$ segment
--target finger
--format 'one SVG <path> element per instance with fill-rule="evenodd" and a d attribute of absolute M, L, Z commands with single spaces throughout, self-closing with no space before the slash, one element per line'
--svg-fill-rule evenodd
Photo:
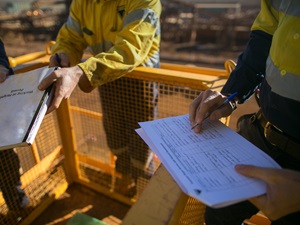
<path fill-rule="evenodd" d="M 49 107 L 47 111 L 47 114 L 57 109 L 58 109 L 58 108 L 62 101 L 64 97 L 61 93 L 60 89 L 56 87 L 55 88 L 55 92 L 53 98 Z"/>
<path fill-rule="evenodd" d="M 192 126 L 195 132 L 198 133 L 201 131 L 201 126 L 202 122 L 206 117 L 211 110 L 217 105 L 221 98 L 222 97 L 218 97 L 221 96 L 219 92 L 208 90 L 206 90 L 202 92 L 201 93 L 197 99 L 196 98 L 194 102 L 192 102 L 190 110 L 190 118 Z M 195 127 L 195 124 L 199 124 L 197 125 Z"/>
<path fill-rule="evenodd" d="M 257 178 L 263 180 L 267 182 L 269 181 L 269 182 L 273 180 L 273 177 L 281 171 L 280 169 L 267 168 L 248 165 L 247 165 L 240 164 L 235 166 L 236 171 L 241 174 L 248 177 Z M 274 173 L 274 176 L 273 175 Z"/>
<path fill-rule="evenodd" d="M 53 101 L 53 103 L 51 103 L 46 113 L 47 114 L 48 114 L 56 110 L 56 108 L 57 110 L 59 106 L 61 102 L 62 101 L 58 102 L 60 101 Z"/>
<path fill-rule="evenodd" d="M 6 78 L 6 74 L 0 73 L 0 83 L 4 82 Z"/>
<path fill-rule="evenodd" d="M 263 195 L 249 199 L 248 199 L 251 203 L 257 207 L 257 208 L 262 209 L 266 206 L 268 202 L 268 198 L 266 194 Z"/>
<path fill-rule="evenodd" d="M 197 114 L 201 106 L 201 103 L 203 99 L 203 91 L 190 105 L 190 110 L 189 108 L 190 114 L 189 112 L 190 117 L 190 121 L 192 128 L 193 129 L 195 133 L 199 133 L 201 130 L 201 122 L 200 124 L 201 118 L 200 121 L 196 118 L 198 117 Z"/>
<path fill-rule="evenodd" d="M 57 72 L 58 71 L 55 71 L 53 72 L 42 80 L 39 85 L 38 88 L 40 90 L 45 90 L 47 88 L 56 81 L 58 77 Z"/>
<path fill-rule="evenodd" d="M 201 124 L 205 117 L 206 118 L 217 106 L 221 103 L 219 103 L 222 98 L 219 92 L 205 91 L 202 98 L 203 98 L 203 100 L 199 106 L 196 114 L 196 118 L 195 119 L 197 123 Z"/>
<path fill-rule="evenodd" d="M 5 81 L 8 74 L 9 74 L 9 70 L 5 67 L 1 65 L 0 66 L 0 83 L 1 83 Z"/>
<path fill-rule="evenodd" d="M 201 101 L 202 101 L 202 97 L 203 93 L 201 92 L 198 96 L 197 98 L 196 98 L 190 103 L 189 108 L 189 119 L 192 125 L 193 124 L 195 123 L 195 119 L 197 111 L 198 108 Z"/>
<path fill-rule="evenodd" d="M 55 56 L 51 56 L 49 60 L 49 67 L 56 67 L 60 65 L 58 63 Z"/>

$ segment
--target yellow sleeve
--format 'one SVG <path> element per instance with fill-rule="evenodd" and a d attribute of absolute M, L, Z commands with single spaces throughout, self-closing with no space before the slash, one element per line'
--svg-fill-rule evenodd
<path fill-rule="evenodd" d="M 82 33 L 69 28 L 68 23 L 72 22 L 73 23 L 78 23 L 79 29 L 80 27 L 80 23 L 82 15 L 80 14 L 81 10 L 79 9 L 83 6 L 81 6 L 81 1 L 79 0 L 73 0 L 70 6 L 70 9 L 68 21 L 63 25 L 59 31 L 56 39 L 56 43 L 52 48 L 52 54 L 59 53 L 65 53 L 69 56 L 70 60 L 71 66 L 73 66 L 81 62 L 81 57 L 82 59 L 83 52 L 87 46 L 84 39 Z"/>
<path fill-rule="evenodd" d="M 157 30 L 160 28 L 159 21 L 161 10 L 160 1 L 156 0 L 152 1 L 148 0 L 143 1 L 141 0 L 132 0 L 127 7 L 129 12 L 126 16 L 122 30 L 116 35 L 114 46 L 110 48 L 108 52 L 103 52 L 92 57 L 79 65 L 85 73 L 93 86 L 99 86 L 103 84 L 117 79 L 131 71 L 138 66 L 143 65 L 150 57 L 159 52 L 159 48 L 160 34 L 157 34 Z"/>

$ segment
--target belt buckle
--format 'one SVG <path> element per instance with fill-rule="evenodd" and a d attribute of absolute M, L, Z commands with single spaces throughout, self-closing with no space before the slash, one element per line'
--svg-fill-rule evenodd
<path fill-rule="evenodd" d="M 275 126 L 269 122 L 267 122 L 264 128 L 264 135 L 268 142 L 274 146 L 278 147 L 280 149 L 285 150 L 286 144 L 288 140 L 286 136 L 284 135 L 282 131 Z"/>
<path fill-rule="evenodd" d="M 289 155 L 297 159 L 298 160 L 300 160 L 300 154 L 299 150 L 300 144 L 292 140 L 287 136 L 285 135 L 283 131 L 272 124 L 268 122 L 267 122 L 264 128 L 264 135 L 267 141 L 274 146 L 275 146 L 279 149 L 286 152 Z"/>
<path fill-rule="evenodd" d="M 264 135 L 265 137 L 268 141 L 270 143 L 275 146 L 277 145 L 271 141 L 270 135 L 270 131 L 272 128 L 273 127 L 271 123 L 267 121 L 265 126 L 264 127 Z"/>

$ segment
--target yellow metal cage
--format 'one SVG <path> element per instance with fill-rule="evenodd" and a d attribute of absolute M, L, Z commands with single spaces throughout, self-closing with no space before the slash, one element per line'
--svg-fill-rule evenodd
<path fill-rule="evenodd" d="M 103 119 L 101 99 L 97 89 L 87 95 L 76 88 L 70 99 L 64 100 L 57 111 L 46 116 L 38 133 L 33 145 L 28 147 L 15 149 L 21 162 L 22 174 L 21 178 L 22 186 L 30 200 L 30 208 L 19 214 L 11 214 L 2 198 L 0 198 L 0 224 L 29 224 L 40 214 L 60 195 L 67 189 L 68 185 L 74 182 L 81 184 L 128 205 L 134 205 L 139 198 L 149 193 L 144 191 L 150 180 L 143 177 L 137 181 L 137 193 L 133 196 L 126 196 L 116 188 L 115 183 L 123 175 L 115 170 L 116 157 L 110 150 L 107 143 L 106 134 L 103 127 Z M 219 91 L 226 81 L 230 72 L 235 66 L 234 62 L 228 60 L 225 64 L 225 69 L 215 69 L 162 63 L 160 68 L 145 68 L 139 67 L 119 80 L 120 84 L 118 87 L 111 86 L 112 93 L 126 93 L 126 97 L 135 98 L 136 93 L 141 90 L 148 102 L 152 101 L 153 91 L 146 91 L 150 83 L 156 85 L 156 91 L 159 96 L 156 105 L 155 119 L 188 113 L 189 103 L 203 90 L 211 88 Z M 191 198 L 185 196 L 180 207 L 174 207 L 174 211 L 179 212 L 172 217 L 173 224 L 203 224 L 203 217 L 201 216 L 205 206 Z M 14 69 L 18 73 L 34 69 L 49 64 L 50 48 L 54 42 L 50 42 L 46 47 L 46 51 L 13 58 L 9 58 L 10 64 Z M 124 98 L 120 99 L 109 93 L 105 99 L 113 105 L 121 105 Z M 130 111 L 122 111 L 124 118 L 130 120 L 134 114 Z M 160 165 L 159 158 L 154 156 L 154 162 L 153 173 Z M 140 105 L 133 99 L 131 107 L 136 110 Z M 159 197 L 159 193 L 150 193 Z M 118 124 L 114 125 L 117 133 Z M 171 224 L 170 220 L 163 224 Z M 223 121 L 228 124 L 228 118 Z M 116 110 L 123 110 L 119 106 Z M 129 219 L 133 213 L 129 213 Z"/>

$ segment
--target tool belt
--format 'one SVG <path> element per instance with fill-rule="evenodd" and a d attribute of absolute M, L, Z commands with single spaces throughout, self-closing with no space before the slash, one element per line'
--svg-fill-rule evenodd
<path fill-rule="evenodd" d="M 285 152 L 291 156 L 298 160 L 300 160 L 300 142 L 291 137 L 269 122 L 264 118 L 263 114 L 260 109 L 256 115 L 256 118 L 262 127 L 264 131 L 264 135 L 268 142 Z"/>

